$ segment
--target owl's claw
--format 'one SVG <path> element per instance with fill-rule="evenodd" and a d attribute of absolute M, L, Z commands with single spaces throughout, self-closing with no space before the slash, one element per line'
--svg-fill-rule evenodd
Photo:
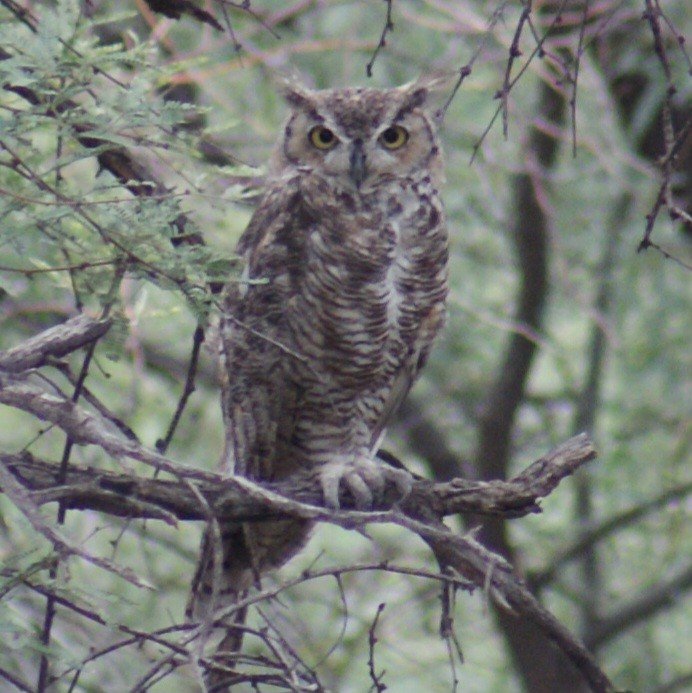
<path fill-rule="evenodd" d="M 340 509 L 339 491 L 342 485 L 351 493 L 357 509 L 371 509 L 382 500 L 387 484 L 395 485 L 399 501 L 411 491 L 413 476 L 407 471 L 384 464 L 366 454 L 357 455 L 338 456 L 325 463 L 320 472 L 320 477 L 326 506 L 332 509 Z"/>

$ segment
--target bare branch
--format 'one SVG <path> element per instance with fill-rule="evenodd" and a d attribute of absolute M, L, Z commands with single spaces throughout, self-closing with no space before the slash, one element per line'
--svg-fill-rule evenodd
<path fill-rule="evenodd" d="M 0 373 L 0 403 L 15 407 L 56 425 L 71 437 L 75 444 L 93 444 L 99 446 L 108 454 L 116 458 L 132 458 L 178 477 L 201 478 L 209 478 L 208 474 L 200 470 L 171 462 L 164 457 L 141 446 L 134 441 L 125 439 L 113 425 L 99 414 L 88 412 L 67 398 L 51 394 L 31 383 L 27 375 L 16 376 Z"/>
<path fill-rule="evenodd" d="M 495 514 L 503 506 L 510 516 L 535 510 L 538 497 L 545 495 L 576 468 L 594 456 L 593 447 L 585 434 L 572 439 L 532 465 L 510 482 L 466 482 L 457 479 L 443 485 L 419 480 L 400 510 L 361 512 L 345 511 L 333 512 L 304 502 L 322 502 L 318 475 L 262 487 L 243 478 L 224 479 L 217 476 L 212 484 L 199 480 L 196 488 L 219 519 L 267 520 L 286 513 L 353 527 L 375 522 L 397 524 L 418 534 L 432 546 L 441 563 L 476 586 L 484 586 L 495 604 L 533 619 L 545 633 L 559 645 L 590 681 L 594 691 L 609 691 L 609 684 L 581 643 L 535 600 L 504 559 L 486 549 L 471 536 L 459 537 L 441 524 L 438 513 L 454 513 L 474 499 L 474 512 L 490 509 Z M 138 478 L 91 469 L 69 467 L 67 483 L 59 490 L 50 486 L 58 469 L 57 465 L 37 461 L 28 455 L 18 456 L 3 455 L 0 459 L 6 467 L 0 478 L 4 490 L 22 507 L 35 508 L 42 502 L 60 500 L 71 509 L 87 507 L 123 515 L 142 512 L 165 519 L 166 512 L 185 519 L 206 519 L 198 497 L 188 485 L 180 482 Z M 60 547 L 66 543 L 53 530 L 49 537 Z M 296 500 L 276 493 L 275 488 L 291 492 Z"/>
<path fill-rule="evenodd" d="M 434 528 L 431 524 L 407 520 L 401 523 L 417 533 L 428 542 L 440 563 L 447 566 L 483 588 L 498 609 L 510 615 L 528 620 L 535 624 L 549 640 L 553 641 L 570 660 L 585 679 L 594 693 L 607 693 L 615 689 L 584 644 L 538 602 L 515 572 L 512 566 L 500 556 L 488 550 L 470 535 L 462 536 L 456 535 L 441 524 Z"/>
<path fill-rule="evenodd" d="M 0 668 L 0 677 L 4 679 L 14 685 L 17 690 L 21 691 L 25 691 L 28 693 L 33 693 L 34 688 L 30 686 L 17 677 L 14 673 L 12 673 L 1 667 Z"/>
<path fill-rule="evenodd" d="M 55 327 L 46 330 L 33 337 L 26 340 L 16 347 L 0 352 L 0 370 L 17 373 L 44 365 L 49 358 L 60 358 L 102 337 L 110 328 L 111 320 L 107 319 L 97 320 L 86 315 L 80 314 Z"/>
<path fill-rule="evenodd" d="M 18 408 L 57 425 L 76 443 L 97 445 L 109 455 L 118 458 L 132 458 L 183 479 L 197 480 L 198 489 L 173 482 L 139 478 L 71 466 L 63 480 L 56 465 L 38 461 L 28 455 L 2 457 L 33 493 L 32 501 L 38 505 L 59 501 L 74 509 L 90 508 L 127 517 L 155 517 L 171 523 L 178 519 L 209 519 L 202 510 L 197 493 L 201 493 L 217 517 L 225 519 L 259 519 L 269 505 L 273 512 L 313 516 L 315 509 L 296 508 L 292 498 L 303 504 L 320 505 L 323 499 L 320 484 L 315 475 L 276 485 L 259 486 L 241 477 L 231 480 L 176 463 L 126 437 L 100 412 L 89 412 L 68 398 L 45 390 L 33 383 L 27 373 L 0 373 L 0 402 Z M 577 436 L 534 464 L 513 480 L 486 482 L 455 479 L 446 484 L 418 481 L 406 504 L 427 506 L 438 516 L 462 512 L 489 515 L 519 516 L 538 511 L 537 499 L 549 494 L 564 477 L 595 456 L 593 446 L 586 436 Z M 44 363 L 49 355 L 62 355 L 96 339 L 108 329 L 109 321 L 78 316 L 61 325 L 45 331 L 13 349 L 0 353 L 0 367 L 19 371 Z M 349 507 L 349 498 L 343 498 L 344 506 Z"/>
<path fill-rule="evenodd" d="M 179 520 L 207 520 L 208 513 L 200 502 L 201 495 L 217 519 L 227 521 L 264 521 L 287 515 L 349 523 L 392 521 L 392 512 L 376 511 L 369 513 L 345 511 L 334 512 L 323 509 L 321 484 L 317 473 L 294 477 L 290 480 L 260 485 L 242 477 L 230 477 L 196 470 L 193 476 L 181 465 L 178 477 L 195 480 L 194 488 L 179 481 L 146 478 L 89 467 L 69 465 L 64 485 L 57 482 L 59 466 L 25 453 L 21 455 L 0 454 L 0 461 L 30 494 L 32 502 L 39 506 L 47 503 L 63 501 L 68 509 L 95 510 L 116 516 L 160 519 L 171 524 Z M 415 481 L 411 492 L 402 505 L 403 512 L 415 514 L 423 507 L 438 517 L 461 513 L 516 517 L 540 511 L 537 500 L 548 495 L 561 481 L 595 456 L 594 448 L 586 435 L 582 434 L 567 441 L 509 481 L 492 481 L 484 482 L 456 479 L 443 483 L 420 480 Z M 175 463 L 153 453 L 148 453 L 160 461 L 160 467 L 172 473 L 178 468 Z M 345 508 L 352 507 L 352 500 L 345 492 L 341 499 Z M 396 489 L 391 489 L 389 500 L 396 497 Z M 130 453 L 136 444 L 126 441 Z"/>
<path fill-rule="evenodd" d="M 663 135 L 664 153 L 660 160 L 661 170 L 661 181 L 657 197 L 650 211 L 646 216 L 646 227 L 638 248 L 638 252 L 653 247 L 661 252 L 661 247 L 650 240 L 658 214 L 662 207 L 666 207 L 672 220 L 682 218 L 688 223 L 692 222 L 689 214 L 675 203 L 672 188 L 675 161 L 679 152 L 689 135 L 692 124 L 692 117 L 687 117 L 686 121 L 676 134 L 673 117 L 675 96 L 679 91 L 673 80 L 673 74 L 663 33 L 662 20 L 670 29 L 672 25 L 661 8 L 659 0 L 645 0 L 645 10 L 642 17 L 649 25 L 653 40 L 654 51 L 662 70 L 666 86 L 665 97 L 662 107 L 661 120 Z M 676 41 L 683 50 L 683 54 L 690 65 L 689 57 L 684 50 L 684 39 L 673 29 Z M 677 260 L 682 265 L 690 269 L 684 262 Z M 670 257 L 668 253 L 663 253 L 665 257 Z"/>
<path fill-rule="evenodd" d="M 584 646 L 539 605 L 505 560 L 483 547 L 474 537 L 458 537 L 440 522 L 444 515 L 466 512 L 514 517 L 539 511 L 538 499 L 549 494 L 560 481 L 596 455 L 586 434 L 573 437 L 509 481 L 478 482 L 455 479 L 445 483 L 417 480 L 410 495 L 396 508 L 369 512 L 333 511 L 322 508 L 322 490 L 318 474 L 309 474 L 277 484 L 258 485 L 243 477 L 227 478 L 179 465 L 127 438 L 99 413 L 90 413 L 66 397 L 49 393 L 32 383 L 30 373 L 0 373 L 0 402 L 22 409 L 61 428 L 76 443 L 96 445 L 112 456 L 134 459 L 174 475 L 174 480 L 147 479 L 95 469 L 68 466 L 63 470 L 57 464 L 36 460 L 30 455 L 0 455 L 0 485 L 40 533 L 49 538 L 60 552 L 78 555 L 141 585 L 129 572 L 74 547 L 40 516 L 39 505 L 58 501 L 64 509 L 92 509 L 127 517 L 155 517 L 171 523 L 179 519 L 209 520 L 210 510 L 217 520 L 261 521 L 287 515 L 309 518 L 350 527 L 362 527 L 370 523 L 394 523 L 420 535 L 433 549 L 446 575 L 461 577 L 463 585 L 483 586 L 497 607 L 528 617 L 565 652 L 598 693 L 610 691 L 608 679 L 598 668 Z M 83 334 L 90 321 L 81 318 L 75 324 L 60 326 L 58 342 L 63 353 L 81 342 L 65 335 Z M 149 673 L 155 677 L 164 676 L 177 665 L 172 654 Z M 22 364 L 40 362 L 46 358 L 26 359 L 19 348 L 6 363 Z M 41 335 L 32 339 L 27 353 L 45 353 L 32 347 L 43 342 Z M 191 643 L 207 625 L 203 624 L 188 636 Z M 340 500 L 347 509 L 352 500 L 345 491 Z M 392 488 L 387 507 L 395 501 L 398 493 Z"/>
<path fill-rule="evenodd" d="M 185 407 L 190 397 L 195 392 L 195 382 L 199 360 L 200 350 L 205 338 L 204 328 L 199 324 L 195 330 L 193 336 L 193 345 L 187 371 L 184 388 L 179 399 L 177 406 L 165 436 L 156 445 L 157 451 L 163 454 L 165 453 L 178 425 L 180 421 Z"/>
<path fill-rule="evenodd" d="M 37 532 L 53 543 L 56 553 L 61 556 L 76 555 L 95 565 L 118 575 L 138 587 L 149 587 L 147 583 L 138 578 L 132 570 L 120 566 L 108 560 L 91 555 L 86 551 L 74 545 L 65 537 L 44 520 L 37 505 L 33 500 L 27 490 L 4 465 L 4 463 L 0 462 L 0 484 L 4 493 L 9 497 L 17 508 L 21 511 L 32 526 Z"/>
<path fill-rule="evenodd" d="M 393 0 L 384 0 L 387 6 L 386 11 L 386 16 L 380 38 L 370 60 L 366 66 L 366 73 L 368 77 L 372 77 L 372 70 L 379 53 L 386 45 L 386 40 L 387 34 L 393 31 L 394 25 L 392 18 L 392 8 Z"/>
<path fill-rule="evenodd" d="M 385 608 L 385 603 L 380 603 L 377 608 L 376 614 L 368 631 L 368 640 L 369 650 L 368 663 L 369 675 L 372 682 L 372 686 L 370 690 L 374 690 L 378 693 L 382 693 L 388 688 L 382 681 L 384 675 L 384 671 L 378 674 L 376 670 L 375 659 L 375 647 L 378 639 L 375 633 L 380 616 Z"/>

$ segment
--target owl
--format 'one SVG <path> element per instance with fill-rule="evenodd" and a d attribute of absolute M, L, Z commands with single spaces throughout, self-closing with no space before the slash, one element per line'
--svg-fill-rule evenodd
<path fill-rule="evenodd" d="M 266 189 L 237 247 L 245 268 L 241 279 L 229 282 L 223 298 L 220 331 L 223 412 L 226 436 L 222 470 L 258 481 L 279 480 L 305 470 L 315 470 L 321 481 L 326 506 L 337 509 L 345 499 L 364 509 L 376 504 L 386 484 L 394 482 L 403 497 L 411 486 L 410 474 L 382 463 L 376 455 L 385 428 L 424 365 L 434 341 L 446 321 L 448 246 L 443 206 L 438 191 L 443 179 L 443 163 L 431 95 L 442 79 L 428 78 L 392 89 L 358 88 L 311 90 L 293 81 L 281 86 L 290 112 L 270 160 Z M 311 525 L 302 519 L 237 525 L 221 525 L 215 541 L 206 533 L 188 614 L 198 619 L 219 606 L 236 600 L 266 571 L 283 563 L 305 544 Z M 226 643 L 226 651 L 239 647 L 238 633 Z"/>

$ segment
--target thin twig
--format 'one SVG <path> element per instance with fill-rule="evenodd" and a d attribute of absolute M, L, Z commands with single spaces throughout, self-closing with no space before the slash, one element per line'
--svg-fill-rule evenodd
<path fill-rule="evenodd" d="M 17 690 L 26 692 L 27 693 L 34 693 L 34 688 L 30 686 L 19 678 L 16 674 L 12 673 L 1 667 L 0 668 L 0 677 L 1 677 L 13 685 Z"/>
<path fill-rule="evenodd" d="M 660 160 L 661 170 L 661 181 L 656 199 L 646 218 L 646 224 L 643 236 L 637 248 L 638 253 L 652 246 L 666 257 L 678 261 L 682 266 L 687 267 L 685 263 L 667 253 L 658 245 L 650 240 L 660 209 L 665 206 L 673 219 L 690 217 L 685 211 L 678 208 L 673 198 L 672 185 L 675 158 L 688 134 L 692 117 L 689 117 L 676 137 L 673 119 L 673 100 L 678 90 L 673 81 L 672 71 L 664 39 L 660 20 L 663 19 L 670 28 L 671 24 L 661 9 L 658 0 L 645 0 L 645 11 L 641 17 L 649 24 L 653 40 L 654 51 L 662 70 L 666 87 L 661 117 L 663 133 L 664 153 Z M 680 34 L 673 32 L 690 66 L 689 57 L 683 47 L 684 42 L 680 41 Z"/>
<path fill-rule="evenodd" d="M 561 11 L 569 0 L 561 0 L 551 23 L 546 29 L 543 35 L 539 37 L 534 48 L 515 76 L 510 81 L 511 71 L 511 63 L 522 54 L 518 47 L 518 37 L 522 27 L 518 26 L 512 42 L 514 49 L 510 48 L 510 56 L 505 71 L 502 87 L 493 95 L 501 101 L 481 135 L 472 148 L 471 163 L 475 160 L 477 154 L 499 115 L 503 114 L 504 121 L 508 95 L 525 73 L 536 56 L 541 57 L 545 54 L 544 46 L 556 24 Z M 522 12 L 521 18 L 529 27 L 533 27 L 530 15 L 525 8 Z"/>
<path fill-rule="evenodd" d="M 165 454 L 181 419 L 184 409 L 190 397 L 195 391 L 195 382 L 201 348 L 205 338 L 204 328 L 198 324 L 193 335 L 193 344 L 186 376 L 185 384 L 167 431 L 163 439 L 156 442 L 156 448 L 159 453 Z"/>
<path fill-rule="evenodd" d="M 508 138 L 508 99 L 510 88 L 510 80 L 514 61 L 522 55 L 519 45 L 523 28 L 530 16 L 532 11 L 531 0 L 523 0 L 524 7 L 517 23 L 512 41 L 509 50 L 509 56 L 506 64 L 504 77 L 502 87 L 496 94 L 496 98 L 499 98 L 501 102 L 502 121 L 503 125 L 503 137 Z"/>
<path fill-rule="evenodd" d="M 122 567 L 108 560 L 94 556 L 71 542 L 59 532 L 47 523 L 28 491 L 15 477 L 0 457 L 0 483 L 4 494 L 8 496 L 19 511 L 23 514 L 35 531 L 53 544 L 56 555 L 61 559 L 71 555 L 77 556 L 103 569 L 113 573 L 121 577 L 137 587 L 151 587 L 148 583 L 140 579 L 131 569 Z"/>
<path fill-rule="evenodd" d="M 471 74 L 474 64 L 482 52 L 492 35 L 492 31 L 501 18 L 505 5 L 504 1 L 501 6 L 493 12 L 487 28 L 467 63 L 458 69 L 459 76 L 448 98 L 436 114 L 436 116 L 441 122 L 465 79 Z"/>
<path fill-rule="evenodd" d="M 368 667 L 370 679 L 373 684 L 370 689 L 378 693 L 382 693 L 388 688 L 382 681 L 385 673 L 384 670 L 378 674 L 376 670 L 375 661 L 375 647 L 378 640 L 375 633 L 379 619 L 385 608 L 385 603 L 380 603 L 377 608 L 375 616 L 368 630 Z"/>
<path fill-rule="evenodd" d="M 582 17 L 580 24 L 577 49 L 575 53 L 574 72 L 572 79 L 572 92 L 569 100 L 572 142 L 572 155 L 575 159 L 577 155 L 577 124 L 576 111 L 577 91 L 579 79 L 579 72 L 581 63 L 581 59 L 584 49 L 584 42 L 589 10 L 590 0 L 583 0 Z"/>
<path fill-rule="evenodd" d="M 370 60 L 366 66 L 366 73 L 367 77 L 372 77 L 372 69 L 380 51 L 385 48 L 387 34 L 393 31 L 394 25 L 392 18 L 392 10 L 393 0 L 384 0 L 387 6 L 385 21 L 377 46 L 375 48 Z"/>

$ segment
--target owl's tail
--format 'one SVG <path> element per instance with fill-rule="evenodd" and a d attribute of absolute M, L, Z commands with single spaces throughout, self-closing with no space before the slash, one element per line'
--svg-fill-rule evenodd
<path fill-rule="evenodd" d="M 229 685 L 234 662 L 241 650 L 247 607 L 232 609 L 234 605 L 243 600 L 259 573 L 253 570 L 252 555 L 248 545 L 247 528 L 239 523 L 219 524 L 215 526 L 208 526 L 203 535 L 199 562 L 192 582 L 191 591 L 185 614 L 188 621 L 201 627 L 196 656 L 200 665 L 207 644 L 212 638 L 217 639 L 221 634 L 221 640 L 213 649 L 212 666 L 204 665 L 205 681 L 208 688 L 217 691 L 228 690 L 220 687 L 227 678 Z"/>
<path fill-rule="evenodd" d="M 268 570 L 279 567 L 300 550 L 307 540 L 312 525 L 308 521 L 292 519 L 251 524 L 223 523 L 208 527 L 203 535 L 200 558 L 192 584 L 191 593 L 186 610 L 186 619 L 202 628 L 197 658 L 201 660 L 206 643 L 220 632 L 222 636 L 212 658 L 212 666 L 204 665 L 207 688 L 223 692 L 240 679 L 236 664 L 242 645 L 247 606 L 234 609 L 233 606 L 243 601 L 251 587 L 259 585 L 260 575 Z"/>

